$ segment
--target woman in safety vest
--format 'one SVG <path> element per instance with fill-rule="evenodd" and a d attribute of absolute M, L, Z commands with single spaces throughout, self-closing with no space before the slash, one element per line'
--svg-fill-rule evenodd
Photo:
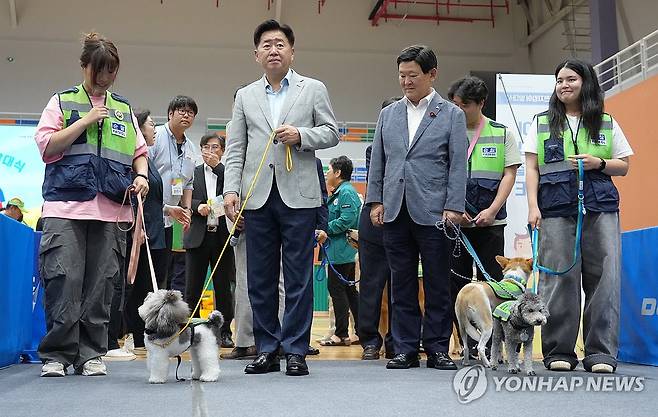
<path fill-rule="evenodd" d="M 614 119 L 603 111 L 604 96 L 592 65 L 576 59 L 569 59 L 557 66 L 555 71 L 556 83 L 547 111 L 536 115 L 524 144 L 529 213 L 528 222 L 533 229 L 538 229 L 539 264 L 556 272 L 569 271 L 558 275 L 541 272 L 538 291 L 546 303 L 551 316 L 542 328 L 542 349 L 545 365 L 549 370 L 562 371 L 573 370 L 579 362 L 574 350 L 581 318 L 581 289 L 585 294 L 583 328 L 585 356 L 582 363 L 587 372 L 613 373 L 617 365 L 619 321 L 620 259 L 619 195 L 611 177 L 627 175 L 630 157 L 633 153 L 621 129 Z M 582 238 L 580 242 L 580 255 L 576 255 L 576 237 L 580 222 L 582 227 Z M 585 212 L 582 222 L 578 221 L 579 195 L 582 200 Z M 582 161 L 584 172 L 583 178 L 579 178 L 578 161 Z"/>
<path fill-rule="evenodd" d="M 74 367 L 75 372 L 86 376 L 106 375 L 106 368 L 100 357 L 106 353 L 108 342 L 107 324 L 109 320 L 113 281 L 119 277 L 126 250 L 126 233 L 119 228 L 125 229 L 132 216 L 130 205 L 121 207 L 127 189 L 132 185 L 135 193 L 148 193 L 148 173 L 146 144 L 130 105 L 125 98 L 108 90 L 114 82 L 120 62 L 116 47 L 111 41 L 94 32 L 84 36 L 80 62 L 84 82 L 52 96 L 43 112 L 36 131 L 35 140 L 46 166 L 43 187 L 43 234 L 40 245 L 40 273 L 44 283 L 47 332 L 40 344 L 38 351 L 43 363 L 41 376 L 64 376 L 69 365 Z"/>

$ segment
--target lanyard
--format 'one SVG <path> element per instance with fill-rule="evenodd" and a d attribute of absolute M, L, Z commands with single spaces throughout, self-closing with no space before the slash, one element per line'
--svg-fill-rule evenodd
<path fill-rule="evenodd" d="M 174 176 L 174 167 L 172 155 L 172 142 L 171 138 L 173 138 L 173 142 L 174 150 L 177 156 L 179 164 L 179 168 L 177 178 L 182 178 L 183 160 L 184 162 L 186 152 L 183 145 L 186 143 L 181 144 L 182 152 L 179 156 L 176 147 L 176 139 L 172 132 L 170 136 L 168 145 L 170 165 L 170 168 L 172 172 L 172 179 Z M 170 131 L 165 127 L 167 132 L 169 136 Z"/>
<path fill-rule="evenodd" d="M 484 117 L 481 117 L 479 125 L 471 140 L 468 150 L 467 157 L 470 160 L 474 147 L 478 140 L 485 125 L 486 121 Z"/>
<path fill-rule="evenodd" d="M 571 127 L 571 123 L 567 120 L 567 124 L 569 128 L 571 135 L 571 139 L 574 146 L 574 148 L 575 154 L 579 154 L 578 146 L 577 143 L 577 139 L 579 132 L 580 127 L 581 125 L 582 117 L 579 117 L 575 137 Z"/>

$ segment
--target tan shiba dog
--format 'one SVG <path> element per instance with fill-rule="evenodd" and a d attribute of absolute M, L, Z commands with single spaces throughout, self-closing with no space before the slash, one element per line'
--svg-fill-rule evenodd
<path fill-rule="evenodd" d="M 490 367 L 490 363 L 485 354 L 485 347 L 492 335 L 493 327 L 493 320 L 492 313 L 498 305 L 523 293 L 532 271 L 532 259 L 518 258 L 508 258 L 496 255 L 496 259 L 502 268 L 504 277 L 501 283 L 503 287 L 496 290 L 486 282 L 472 282 L 463 287 L 457 295 L 455 306 L 455 312 L 459 325 L 459 330 L 464 348 L 464 356 L 463 363 L 466 367 L 469 363 L 469 351 L 467 343 L 468 336 L 478 341 L 477 349 L 482 362 L 485 367 Z"/>

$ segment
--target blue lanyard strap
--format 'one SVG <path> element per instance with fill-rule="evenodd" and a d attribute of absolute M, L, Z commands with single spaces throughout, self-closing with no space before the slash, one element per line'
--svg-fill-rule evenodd
<path fill-rule="evenodd" d="M 578 207 L 576 231 L 576 236 L 574 246 L 573 262 L 568 268 L 562 271 L 554 271 L 553 269 L 540 265 L 538 261 L 538 251 L 539 231 L 537 228 L 533 229 L 528 225 L 532 238 L 533 270 L 536 271 L 540 271 L 550 275 L 563 275 L 570 271 L 576 264 L 580 255 L 582 232 L 582 227 L 583 217 L 586 212 L 584 205 L 584 172 L 583 161 L 579 159 L 578 162 Z M 534 280 L 533 286 L 536 292 L 536 280 Z"/>
<path fill-rule="evenodd" d="M 317 281 L 321 281 L 325 278 L 319 277 L 319 271 L 323 269 L 328 265 L 342 283 L 349 286 L 355 286 L 360 280 L 351 281 L 347 279 L 339 272 L 335 268 L 333 264 L 329 259 L 329 257 L 327 253 L 327 249 L 330 244 L 328 238 L 327 241 L 321 245 L 320 244 L 320 249 L 323 255 L 321 263 L 318 269 L 315 274 L 315 278 Z"/>

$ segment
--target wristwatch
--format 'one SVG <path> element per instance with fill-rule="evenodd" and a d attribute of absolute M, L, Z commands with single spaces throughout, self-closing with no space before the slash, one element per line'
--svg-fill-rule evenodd
<path fill-rule="evenodd" d="M 603 158 L 599 158 L 601 162 L 598 168 L 599 171 L 603 171 L 606 167 L 606 162 Z"/>

